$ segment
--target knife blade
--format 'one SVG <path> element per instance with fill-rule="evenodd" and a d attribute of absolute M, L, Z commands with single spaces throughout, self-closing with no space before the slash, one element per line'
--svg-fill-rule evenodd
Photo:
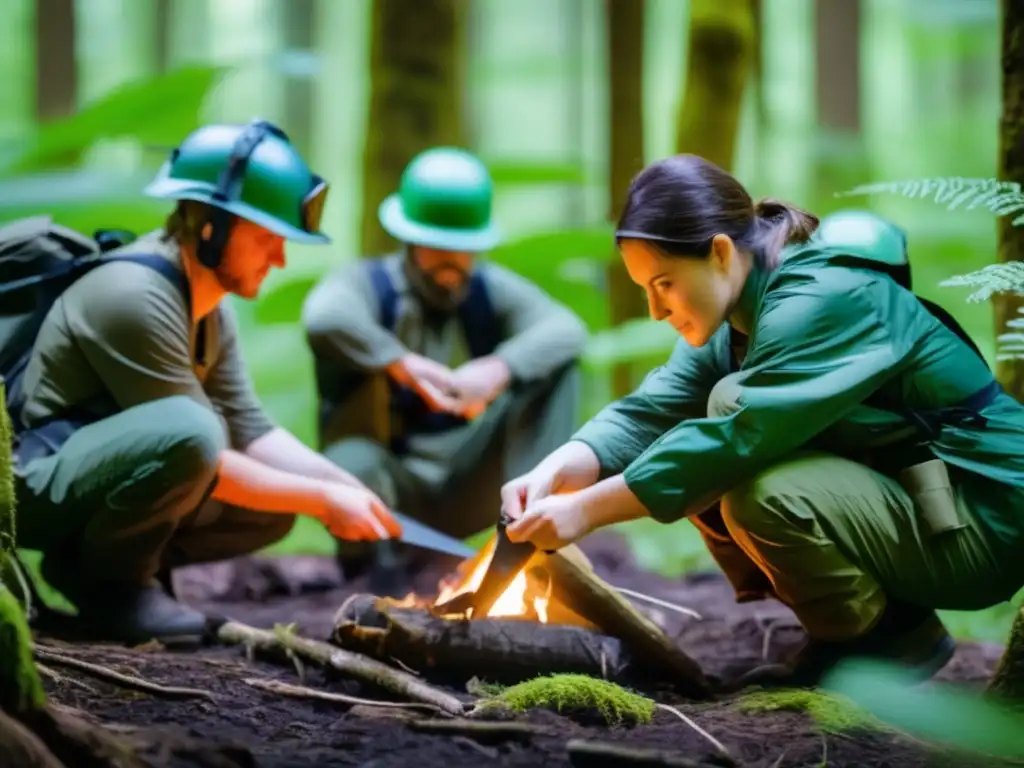
<path fill-rule="evenodd" d="M 469 558 L 476 554 L 476 550 L 466 544 L 461 540 L 446 534 L 397 511 L 391 511 L 391 515 L 402 527 L 402 534 L 397 540 L 410 545 L 462 558 Z"/>

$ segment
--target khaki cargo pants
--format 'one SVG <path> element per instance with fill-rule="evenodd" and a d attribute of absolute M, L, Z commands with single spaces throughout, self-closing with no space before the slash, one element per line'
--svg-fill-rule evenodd
<path fill-rule="evenodd" d="M 897 481 L 862 464 L 826 453 L 803 452 L 779 463 L 729 491 L 715 507 L 691 519 L 699 529 L 712 554 L 743 601 L 775 597 L 792 608 L 809 635 L 826 640 L 845 640 L 871 629 L 886 605 L 887 596 L 934 609 L 979 610 L 1009 599 L 1024 585 L 1024 553 L 1016 552 L 993 536 L 976 513 L 983 505 L 1024 505 L 1024 492 L 994 487 L 988 480 L 949 469 L 962 527 L 938 534 L 927 530 L 912 498 Z"/>

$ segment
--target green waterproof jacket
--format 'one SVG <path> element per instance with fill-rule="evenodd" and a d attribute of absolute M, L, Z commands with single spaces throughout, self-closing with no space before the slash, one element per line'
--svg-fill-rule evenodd
<path fill-rule="evenodd" d="M 813 239 L 806 244 L 788 248 L 781 264 L 772 272 L 753 270 L 733 314 L 704 347 L 694 348 L 681 338 L 666 364 L 652 371 L 634 393 L 605 407 L 573 436 L 591 447 L 600 459 L 603 477 L 619 473 L 654 518 L 666 522 L 703 512 L 734 486 L 802 448 L 824 450 L 859 461 L 869 452 L 913 439 L 917 426 L 889 408 L 893 405 L 916 409 L 933 409 L 955 405 L 993 383 L 993 373 L 973 351 L 884 270 L 899 259 L 882 244 L 870 250 Z M 980 411 L 983 420 L 944 426 L 928 447 L 950 466 L 951 475 L 980 490 L 977 503 L 967 500 L 997 537 L 1008 543 L 1024 542 L 1024 494 L 1009 491 L 1024 488 L 1024 408 L 1000 389 Z M 732 358 L 738 336 L 747 342 L 742 365 Z M 871 396 L 885 398 L 886 410 L 864 403 Z"/>

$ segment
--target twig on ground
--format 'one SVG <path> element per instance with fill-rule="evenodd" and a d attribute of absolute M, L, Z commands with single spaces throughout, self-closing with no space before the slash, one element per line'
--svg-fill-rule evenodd
<path fill-rule="evenodd" d="M 822 737 L 822 743 L 823 747 L 822 758 L 821 762 L 819 764 L 818 768 L 826 768 L 828 764 L 828 744 L 827 737 L 823 732 Z"/>
<path fill-rule="evenodd" d="M 229 621 L 220 627 L 216 635 L 221 643 L 244 646 L 248 653 L 258 650 L 285 655 L 290 652 L 306 661 L 332 668 L 350 677 L 385 688 L 398 695 L 420 702 L 433 705 L 450 715 L 463 715 L 466 708 L 463 702 L 451 695 L 430 685 L 410 674 L 391 667 L 384 663 L 321 641 L 305 638 L 291 631 L 274 631 L 259 629 L 233 621 Z"/>
<path fill-rule="evenodd" d="M 734 760 L 730 752 L 721 742 L 701 727 L 694 721 L 682 712 L 674 707 L 665 704 L 655 703 L 656 708 L 669 712 L 677 717 L 714 746 L 721 756 L 734 763 Z"/>
<path fill-rule="evenodd" d="M 652 749 L 640 749 L 623 746 L 619 744 L 579 739 L 574 739 L 567 742 L 566 747 L 571 765 L 581 768 L 613 768 L 617 766 L 642 766 L 646 768 L 705 768 L 706 764 L 699 763 L 681 754 Z"/>
<path fill-rule="evenodd" d="M 107 667 L 41 648 L 37 645 L 33 650 L 37 661 L 73 668 L 99 678 L 123 687 L 140 691 L 167 698 L 181 699 L 194 698 L 202 698 L 215 703 L 217 699 L 212 692 L 206 690 L 162 685 L 142 678 L 124 674 Z"/>
<path fill-rule="evenodd" d="M 76 686 L 84 690 L 92 695 L 97 695 L 98 692 L 91 686 L 84 682 L 75 678 L 63 675 L 41 663 L 36 662 L 36 668 L 40 675 L 47 678 L 57 685 L 62 685 L 66 684 Z"/>
<path fill-rule="evenodd" d="M 411 730 L 442 735 L 456 734 L 466 736 L 482 743 L 499 743 L 511 740 L 525 742 L 537 736 L 552 734 L 549 730 L 529 723 L 514 721 L 482 721 L 459 719 L 450 720 L 413 720 L 404 724 Z"/>
<path fill-rule="evenodd" d="M 654 605 L 701 620 L 703 616 L 695 610 L 676 604 L 639 592 L 622 587 L 615 586 L 614 589 L 624 595 L 640 601 L 647 602 Z"/>
<path fill-rule="evenodd" d="M 788 752 L 788 750 L 783 750 L 782 752 L 776 760 L 772 765 L 771 768 L 780 768 L 780 767 Z"/>
<path fill-rule="evenodd" d="M 304 686 L 293 685 L 280 681 L 255 678 L 248 678 L 243 681 L 249 685 L 269 692 L 291 697 L 321 700 L 336 703 L 350 705 L 360 705 L 380 708 L 403 709 L 425 709 L 432 712 L 439 712 L 447 715 L 441 708 L 435 705 L 421 702 L 393 702 L 372 700 L 348 695 L 320 690 Z"/>

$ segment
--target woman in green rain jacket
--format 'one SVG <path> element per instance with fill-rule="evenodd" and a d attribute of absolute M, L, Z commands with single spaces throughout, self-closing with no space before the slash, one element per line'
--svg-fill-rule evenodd
<path fill-rule="evenodd" d="M 606 407 L 567 443 L 501 492 L 510 539 L 552 550 L 605 525 L 649 516 L 667 524 L 685 518 L 694 522 L 742 601 L 775 597 L 792 608 L 810 638 L 793 658 L 752 671 L 746 682 L 812 684 L 845 655 L 879 655 L 904 663 L 926 678 L 949 661 L 955 645 L 936 615 L 935 609 L 974 610 L 1010 599 L 1024 583 L 1024 407 L 1002 392 L 980 355 L 909 290 L 904 238 L 898 229 L 871 214 L 838 214 L 824 220 L 771 199 L 754 203 L 739 181 L 707 161 L 686 154 L 661 161 L 640 172 L 631 185 L 616 237 L 627 271 L 646 292 L 652 317 L 670 323 L 682 337 L 667 363 L 652 372 L 634 393 Z"/>

